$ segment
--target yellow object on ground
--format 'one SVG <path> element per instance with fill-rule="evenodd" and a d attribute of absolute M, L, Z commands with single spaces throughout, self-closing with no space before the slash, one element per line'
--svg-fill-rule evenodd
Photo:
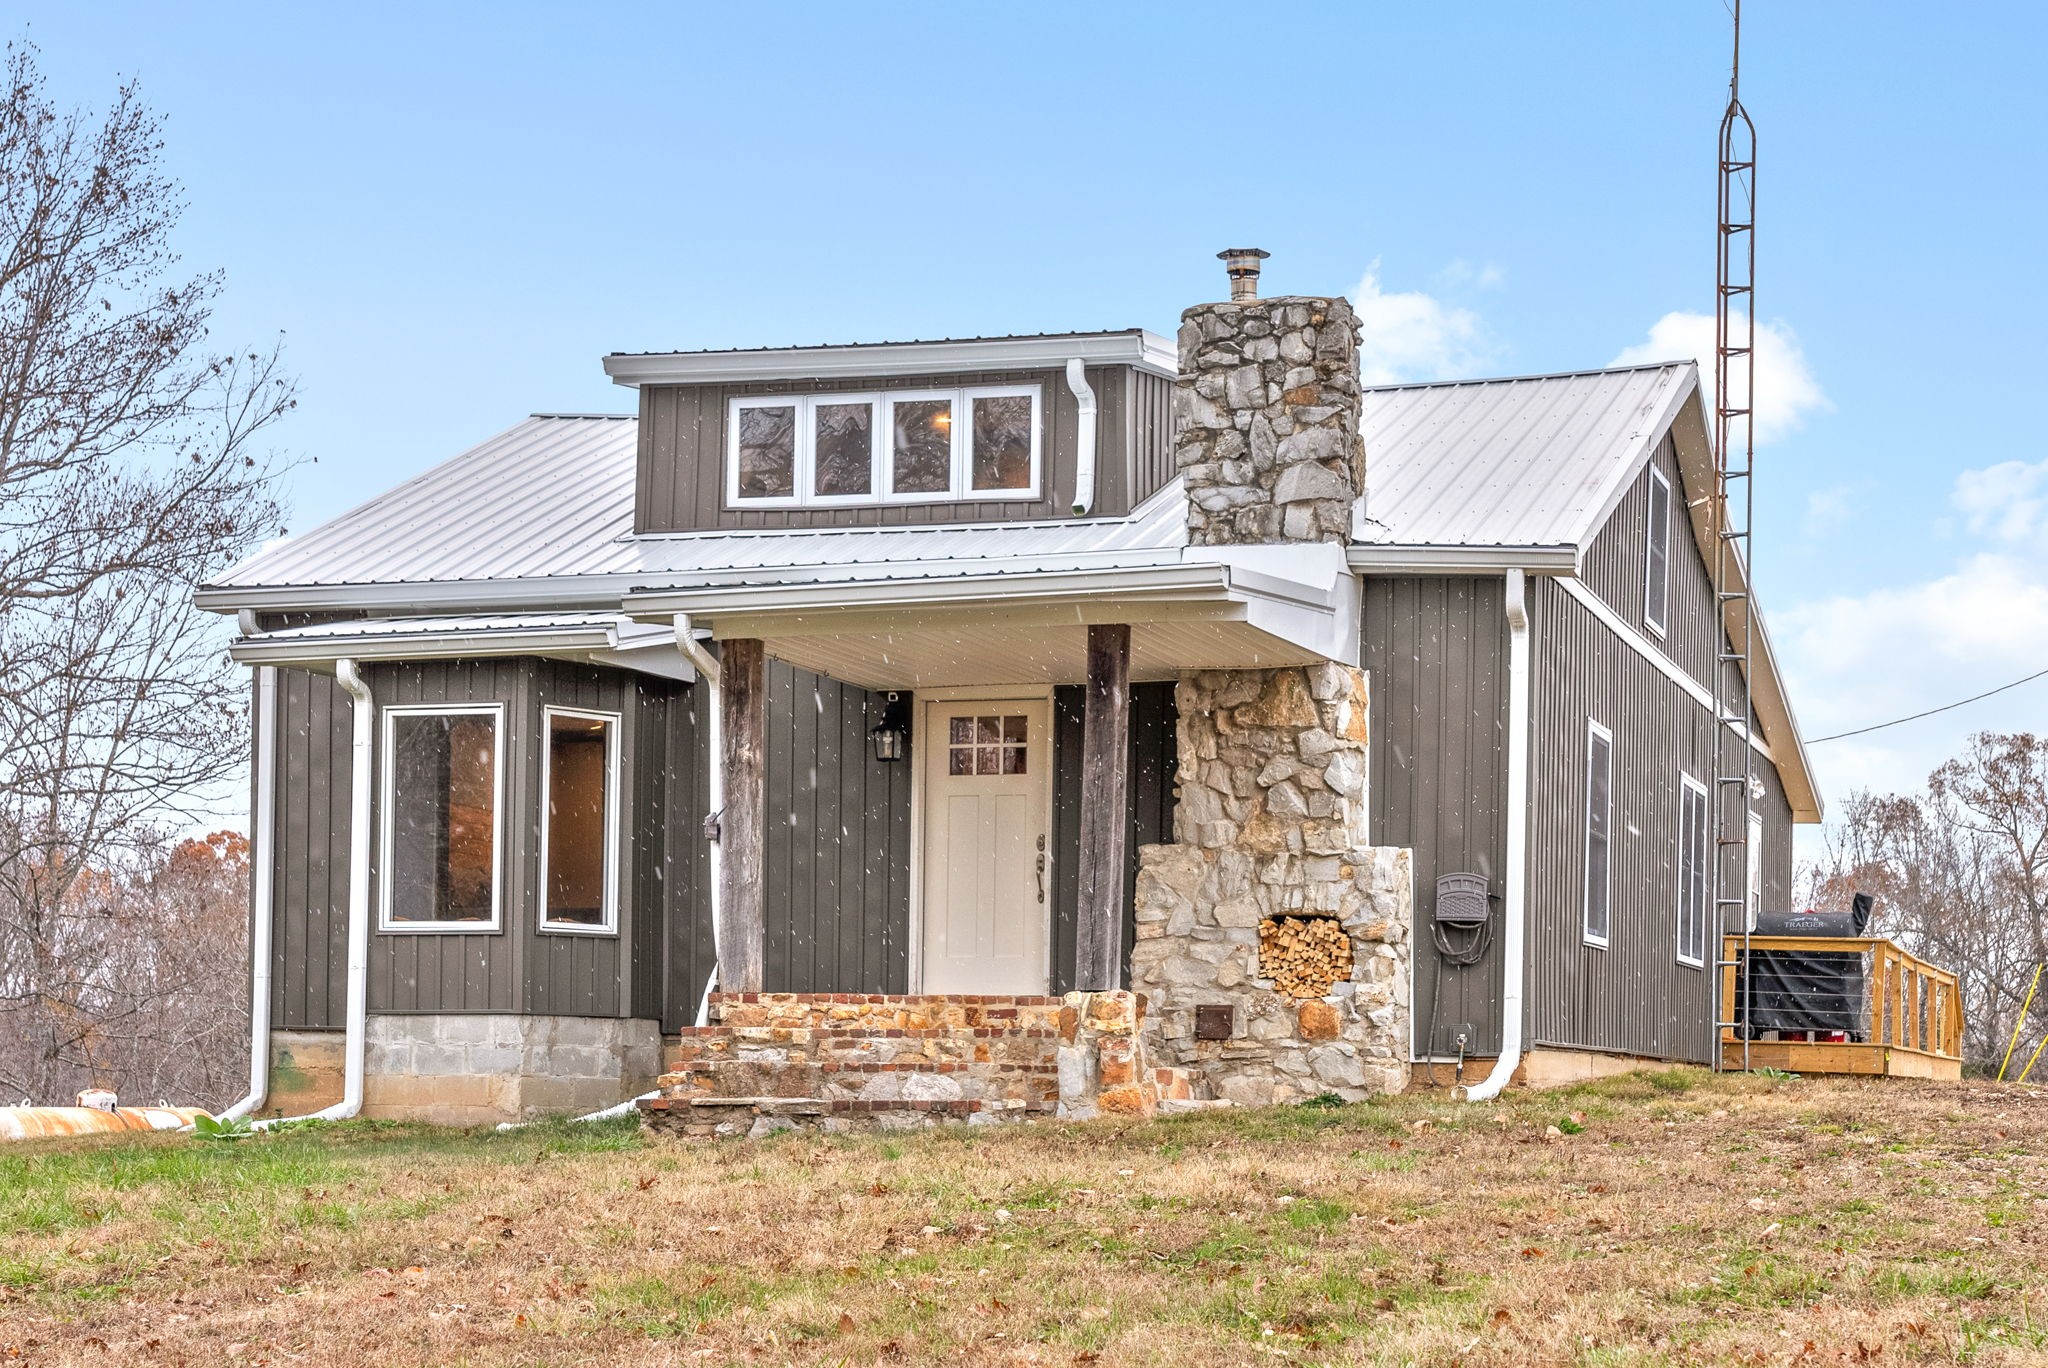
<path fill-rule="evenodd" d="M 211 1115 L 202 1109 L 186 1107 L 121 1107 L 108 1110 L 92 1107 L 18 1107 L 0 1107 L 0 1141 L 51 1138 L 133 1131 L 174 1130 L 190 1126 L 198 1115 Z"/>

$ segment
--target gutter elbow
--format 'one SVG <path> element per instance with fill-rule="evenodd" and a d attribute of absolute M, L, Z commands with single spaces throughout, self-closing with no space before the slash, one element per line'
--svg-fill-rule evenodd
<path fill-rule="evenodd" d="M 1095 493 L 1098 426 L 1098 408 L 1095 392 L 1085 379 L 1085 364 L 1080 357 L 1069 359 L 1066 368 L 1066 382 L 1077 403 L 1078 431 L 1075 483 L 1072 513 L 1084 516 L 1092 507 Z"/>

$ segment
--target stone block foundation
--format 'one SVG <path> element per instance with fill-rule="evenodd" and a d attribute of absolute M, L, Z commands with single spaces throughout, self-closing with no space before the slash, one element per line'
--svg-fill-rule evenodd
<path fill-rule="evenodd" d="M 662 1046 L 658 1022 L 570 1016 L 489 1014 L 372 1014 L 366 1026 L 364 1117 L 469 1126 L 533 1119 L 550 1114 L 583 1114 L 616 1104 L 651 1089 L 661 1070 Z M 343 1031 L 279 1031 L 272 1032 L 271 1092 L 263 1114 L 278 1116 L 305 1115 L 342 1099 L 345 1046 Z"/>

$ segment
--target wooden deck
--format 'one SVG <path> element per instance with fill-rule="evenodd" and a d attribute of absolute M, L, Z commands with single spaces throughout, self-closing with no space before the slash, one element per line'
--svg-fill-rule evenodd
<path fill-rule="evenodd" d="M 1789 1072 L 1849 1074 L 1955 1080 L 1961 1077 L 1962 1010 L 1955 974 L 1918 959 L 1884 938 L 1750 936 L 1751 951 L 1858 953 L 1864 960 L 1864 985 L 1859 1010 L 1861 1026 L 1843 1040 L 1755 1039 L 1748 1043 L 1748 1067 L 1781 1069 Z M 1743 952 L 1743 937 L 1730 934 L 1723 943 L 1723 1002 L 1736 1004 L 1737 961 Z M 1732 1027 L 1721 1030 L 1722 1066 L 1728 1069 L 1744 1068 L 1744 1043 Z"/>

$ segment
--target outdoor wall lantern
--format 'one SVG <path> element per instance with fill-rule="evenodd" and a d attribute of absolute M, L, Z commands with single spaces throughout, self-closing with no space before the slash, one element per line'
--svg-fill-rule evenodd
<path fill-rule="evenodd" d="M 908 737 L 907 708 L 896 691 L 887 692 L 881 720 L 871 729 L 869 735 L 875 759 L 879 762 L 898 762 L 906 755 Z"/>

